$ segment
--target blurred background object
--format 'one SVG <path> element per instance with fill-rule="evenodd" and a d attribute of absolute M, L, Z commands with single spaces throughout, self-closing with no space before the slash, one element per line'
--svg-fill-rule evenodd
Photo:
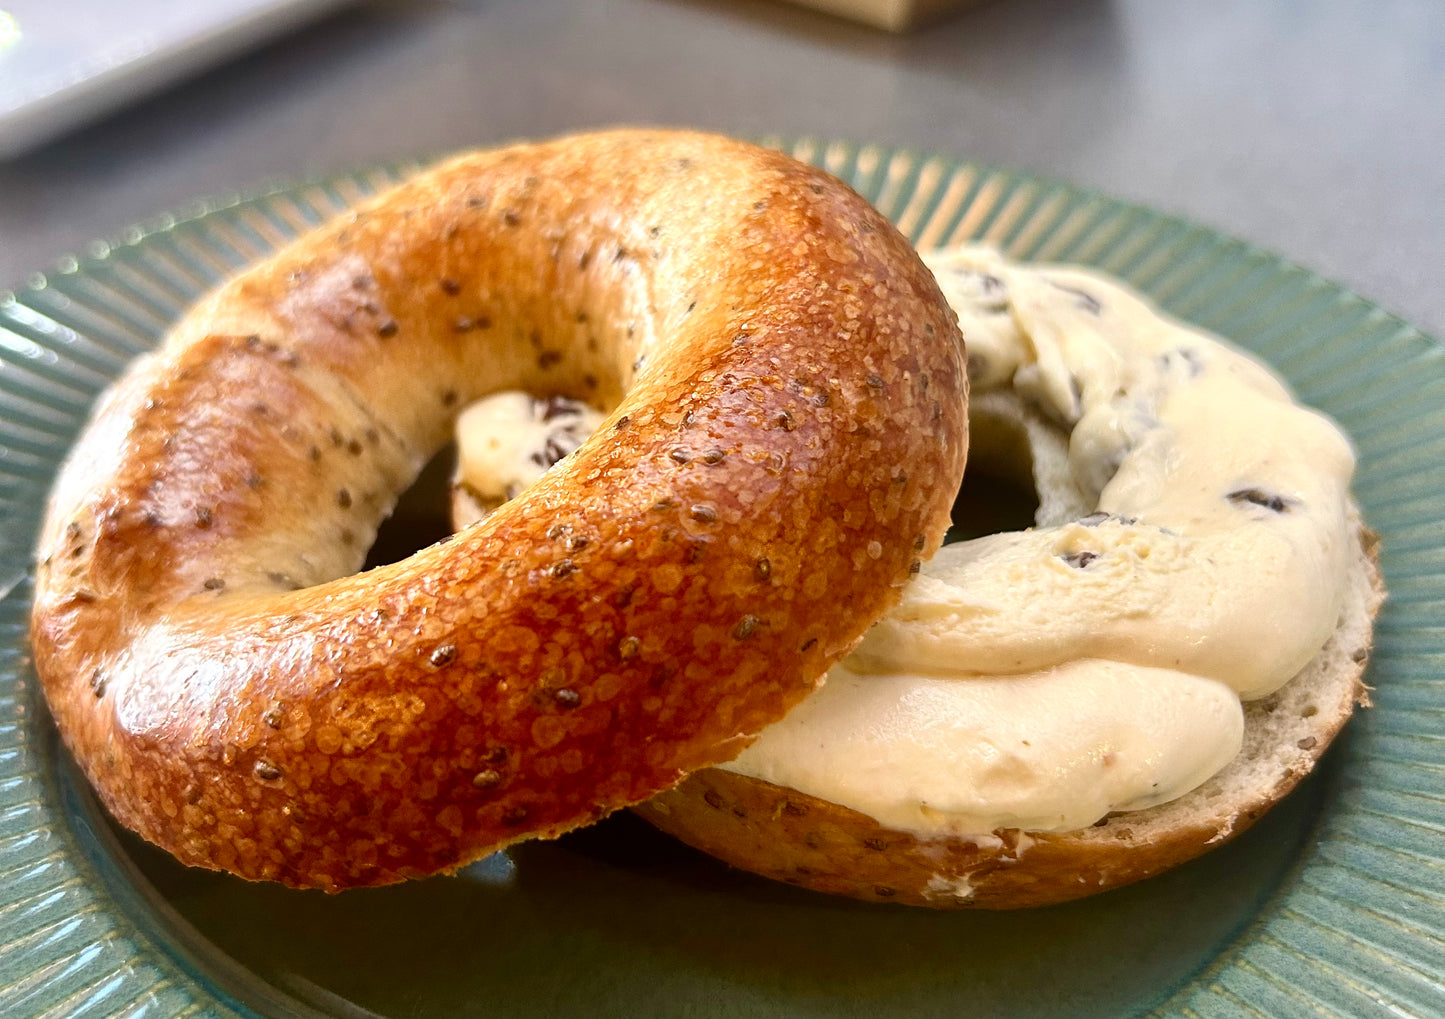
<path fill-rule="evenodd" d="M 910 32 L 895 35 L 777 0 L 364 0 L 147 97 L 0 167 L 0 291 L 68 253 L 198 196 L 501 141 L 615 123 L 690 125 L 744 136 L 812 134 L 932 151 L 1068 180 L 1188 217 L 1289 256 L 1438 334 L 1445 334 L 1445 172 L 1445 120 L 1434 107 L 1445 92 L 1445 5 L 1436 0 L 1005 0 L 964 6 Z M 71 10 L 79 0 L 0 0 L 0 8 L 19 12 L 19 2 Z"/>
<path fill-rule="evenodd" d="M 893 31 L 907 30 L 980 0 L 789 0 L 795 3 L 866 24 Z"/>
<path fill-rule="evenodd" d="M 17 154 L 86 121 L 267 38 L 283 33 L 349 0 L 12 0 L 6 0 L 7 9 L 0 10 L 0 157 Z"/>

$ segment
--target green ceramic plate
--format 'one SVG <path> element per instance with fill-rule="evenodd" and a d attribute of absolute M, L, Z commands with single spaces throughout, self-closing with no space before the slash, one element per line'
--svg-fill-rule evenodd
<path fill-rule="evenodd" d="M 1379 623 L 1374 709 L 1357 719 L 1314 777 L 1252 831 L 1219 851 L 1152 881 L 1078 903 L 1021 914 L 937 914 L 826 898 L 724 870 L 623 815 L 552 844 L 532 844 L 473 866 L 459 876 L 333 897 L 244 884 L 221 875 L 187 871 L 110 826 L 58 747 L 26 656 L 29 554 L 48 483 L 96 394 L 196 296 L 235 269 L 413 169 L 403 166 L 209 201 L 129 231 L 0 298 L 0 885 L 0 1011 L 8 1015 L 374 1014 L 399 1015 L 1200 1015 L 1442 1016 L 1445 1006 L 1445 347 L 1376 307 L 1281 259 L 1175 218 L 1016 173 L 867 145 L 771 140 L 849 180 L 923 246 L 982 237 L 1021 257 L 1089 263 L 1129 280 L 1174 313 L 1255 349 L 1352 433 L 1362 455 L 1357 494 L 1383 545 L 1391 599 Z"/>

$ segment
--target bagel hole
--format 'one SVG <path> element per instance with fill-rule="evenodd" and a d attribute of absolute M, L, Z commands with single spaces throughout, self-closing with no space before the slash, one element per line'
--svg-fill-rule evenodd
<path fill-rule="evenodd" d="M 985 473 L 969 471 L 952 507 L 950 526 L 945 536 L 944 545 L 994 534 L 1023 530 L 1034 526 L 1039 501 L 1031 485 L 1018 484 L 1017 479 Z"/>
<path fill-rule="evenodd" d="M 999 533 L 1021 530 L 1035 526 L 1040 503 L 1034 482 L 1034 462 L 1026 431 L 1017 422 L 990 415 L 972 415 L 970 421 L 970 447 L 968 465 L 951 511 L 951 524 L 943 542 L 947 544 Z"/>
<path fill-rule="evenodd" d="M 943 544 L 1034 527 L 1040 503 L 1033 481 L 1033 461 L 1026 431 L 1015 422 L 986 415 L 971 418 L 970 461 L 952 507 L 950 525 Z M 448 444 L 429 461 L 412 485 L 401 494 L 391 515 L 381 523 L 362 569 L 370 569 L 404 559 L 419 550 L 449 537 L 453 532 L 450 520 L 450 487 L 458 456 L 455 443 Z"/>
<path fill-rule="evenodd" d="M 362 569 L 369 569 L 402 560 L 419 550 L 450 536 L 452 532 L 449 516 L 450 481 L 456 462 L 457 455 L 455 444 L 450 444 L 429 461 L 412 485 L 401 494 L 391 515 L 381 523 Z"/>

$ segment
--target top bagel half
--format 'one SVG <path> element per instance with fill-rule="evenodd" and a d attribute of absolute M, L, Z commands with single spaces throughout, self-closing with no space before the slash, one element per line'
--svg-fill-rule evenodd
<path fill-rule="evenodd" d="M 775 153 L 717 137 L 666 131 L 615 131 L 466 155 L 445 163 L 306 236 L 205 299 L 106 396 L 61 472 L 42 533 L 32 627 L 36 667 L 64 739 L 116 818 L 187 863 L 324 889 L 383 883 L 457 866 L 524 836 L 551 836 L 674 785 L 688 771 L 726 759 L 806 694 L 889 605 L 912 570 L 941 541 L 967 449 L 963 352 L 953 314 L 906 241 L 873 208 L 832 177 Z M 611 413 L 601 431 L 539 483 L 478 526 L 398 563 L 356 575 L 379 522 L 446 436 L 456 407 L 503 387 L 584 398 Z"/>

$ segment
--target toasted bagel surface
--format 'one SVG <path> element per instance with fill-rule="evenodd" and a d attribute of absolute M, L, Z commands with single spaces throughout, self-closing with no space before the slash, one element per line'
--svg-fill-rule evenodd
<path fill-rule="evenodd" d="M 690 132 L 617 131 L 473 154 L 444 163 L 297 242 L 206 298 L 106 396 L 61 473 L 42 533 L 32 629 L 36 667 L 63 737 L 114 816 L 186 863 L 326 889 L 388 882 L 457 866 L 522 837 L 554 835 L 675 784 L 688 771 L 725 759 L 798 700 L 893 602 L 914 565 L 940 542 L 966 454 L 965 379 L 955 321 L 927 270 L 884 218 L 834 178 L 772 152 Z M 447 435 L 457 407 L 505 387 L 580 397 L 611 412 L 600 431 L 543 480 L 476 527 L 399 563 L 354 576 L 380 519 Z"/>

